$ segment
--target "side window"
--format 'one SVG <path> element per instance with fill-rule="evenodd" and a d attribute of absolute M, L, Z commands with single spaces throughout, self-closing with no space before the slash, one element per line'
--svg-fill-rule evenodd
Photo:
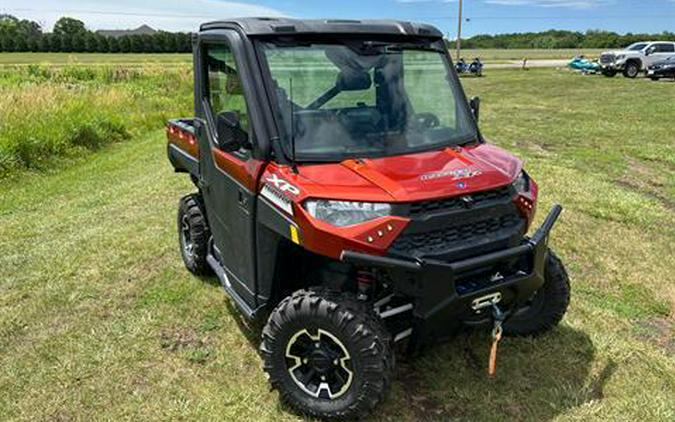
<path fill-rule="evenodd" d="M 655 52 L 666 53 L 670 53 L 675 52 L 675 44 L 672 44 L 664 43 L 662 44 L 656 44 L 656 48 Z"/>
<path fill-rule="evenodd" d="M 207 45 L 204 47 L 205 73 L 204 95 L 208 100 L 214 118 L 219 114 L 225 112 L 233 112 L 237 114 L 241 127 L 246 133 L 250 134 L 248 111 L 243 91 L 243 86 L 236 65 L 234 55 L 230 48 L 225 45 Z"/>

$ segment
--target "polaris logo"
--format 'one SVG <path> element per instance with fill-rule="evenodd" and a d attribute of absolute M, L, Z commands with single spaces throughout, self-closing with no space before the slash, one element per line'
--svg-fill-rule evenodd
<path fill-rule="evenodd" d="M 427 181 L 436 179 L 441 178 L 450 177 L 454 180 L 457 180 L 475 177 L 481 174 L 481 170 L 475 167 L 468 167 L 464 168 L 453 170 L 437 172 L 424 174 L 419 178 L 423 181 Z"/>

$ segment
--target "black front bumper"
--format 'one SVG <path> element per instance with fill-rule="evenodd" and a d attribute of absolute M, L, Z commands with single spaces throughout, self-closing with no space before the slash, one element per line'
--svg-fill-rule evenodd
<path fill-rule="evenodd" d="M 461 326 L 467 324 L 478 324 L 489 321 L 489 313 L 472 307 L 477 299 L 497 294 L 504 299 L 499 305 L 507 307 L 507 314 L 522 307 L 544 283 L 548 235 L 563 209 L 560 205 L 555 205 L 549 213 L 542 225 L 531 238 L 525 240 L 518 246 L 453 262 L 445 262 L 433 260 L 408 260 L 370 255 L 351 251 L 343 251 L 342 260 L 356 264 L 386 269 L 390 275 L 395 293 L 413 299 L 413 325 L 409 346 L 413 351 L 428 343 L 444 339 L 452 335 Z M 505 261 L 518 262 L 518 267 L 510 274 L 466 292 L 458 288 L 458 282 L 477 269 L 490 267 Z"/>

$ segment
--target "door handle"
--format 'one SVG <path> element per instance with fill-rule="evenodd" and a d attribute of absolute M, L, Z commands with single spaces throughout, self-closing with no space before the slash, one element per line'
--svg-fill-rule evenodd
<path fill-rule="evenodd" d="M 243 191 L 239 190 L 238 193 L 238 204 L 242 207 L 246 209 L 248 206 L 248 198 Z"/>

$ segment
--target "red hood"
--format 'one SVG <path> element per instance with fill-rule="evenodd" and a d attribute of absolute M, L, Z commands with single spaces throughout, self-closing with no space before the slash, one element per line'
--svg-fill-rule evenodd
<path fill-rule="evenodd" d="M 449 148 L 443 150 L 374 159 L 354 160 L 347 160 L 341 163 L 300 166 L 299 175 L 293 174 L 288 168 L 278 168 L 278 172 L 287 180 L 299 188 L 300 193 L 295 200 L 302 200 L 308 197 L 334 199 L 394 202 L 404 202 L 451 196 L 471 192 L 486 190 L 505 185 L 513 181 L 522 168 L 522 163 L 519 159 L 499 148 L 486 144 L 480 144 L 476 146 Z"/>

